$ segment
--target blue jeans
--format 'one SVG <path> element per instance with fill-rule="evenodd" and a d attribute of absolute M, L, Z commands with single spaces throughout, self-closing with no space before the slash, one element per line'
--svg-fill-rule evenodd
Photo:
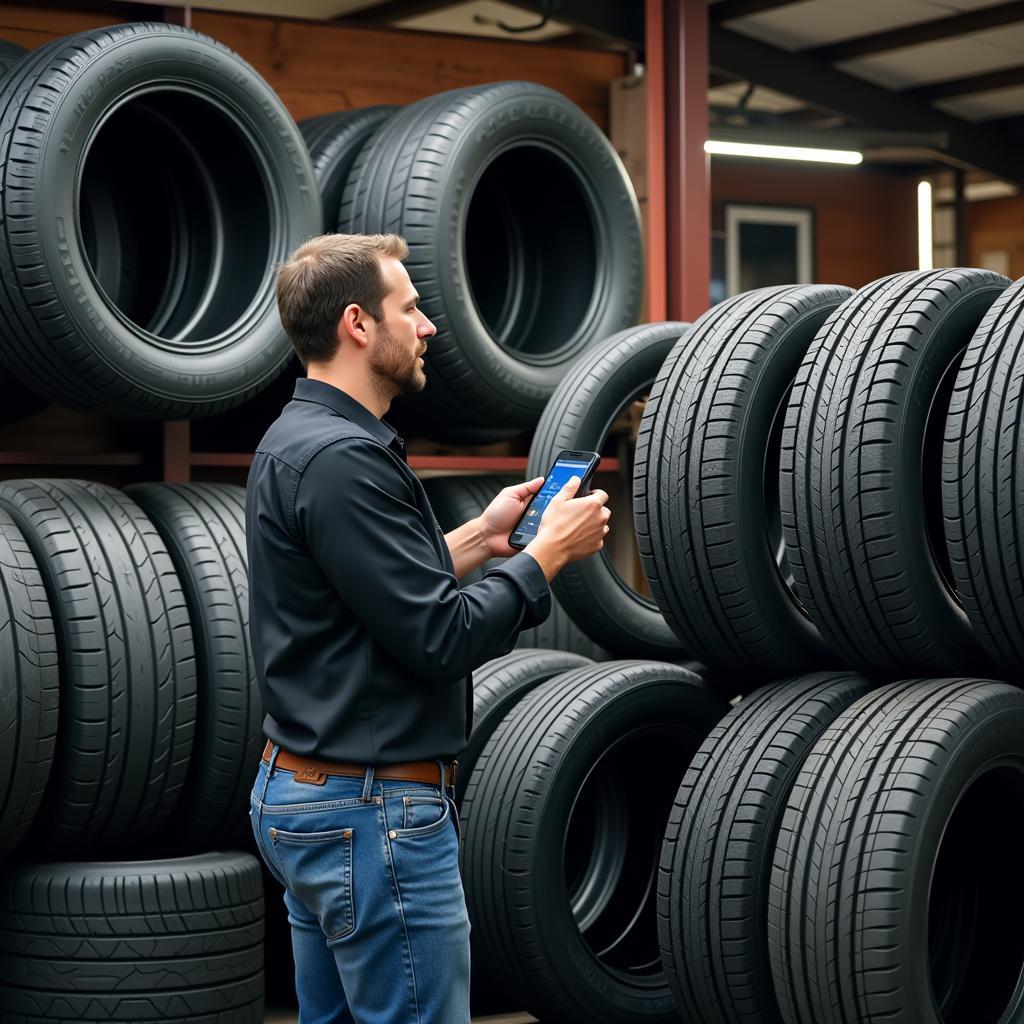
<path fill-rule="evenodd" d="M 279 750 L 275 745 L 270 766 L 261 762 L 252 795 L 250 814 L 257 845 L 271 873 L 284 886 L 295 964 L 301 1024 L 469 1024 L 469 923 L 458 865 L 458 826 L 453 799 L 437 785 L 391 780 L 375 781 L 370 768 L 365 778 L 328 776 L 323 785 L 296 782 L 294 773 L 272 766 Z"/>

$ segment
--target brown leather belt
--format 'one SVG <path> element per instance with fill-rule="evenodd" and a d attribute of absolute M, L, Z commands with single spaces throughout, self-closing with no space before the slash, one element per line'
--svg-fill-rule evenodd
<path fill-rule="evenodd" d="M 296 782 L 318 785 L 323 785 L 328 776 L 365 777 L 366 766 L 350 763 L 321 760 L 293 755 L 281 748 L 274 763 L 275 767 L 294 772 Z M 416 782 L 437 785 L 442 780 L 437 761 L 420 761 L 374 767 L 374 778 Z M 457 760 L 444 764 L 445 787 L 454 786 L 458 767 Z M 273 744 L 268 740 L 262 756 L 263 762 L 269 765 Z"/>

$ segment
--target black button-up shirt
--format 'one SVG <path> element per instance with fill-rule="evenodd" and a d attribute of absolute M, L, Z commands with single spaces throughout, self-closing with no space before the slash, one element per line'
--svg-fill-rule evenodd
<path fill-rule="evenodd" d="M 471 669 L 512 649 L 519 631 L 542 622 L 550 612 L 550 589 L 538 564 L 529 554 L 517 554 L 475 583 L 459 589 L 449 550 L 421 483 L 405 462 L 404 443 L 394 430 L 341 390 L 320 381 L 299 379 L 293 398 L 259 444 L 247 483 L 246 522 L 250 578 L 250 633 L 256 670 L 266 713 L 263 732 L 293 754 L 376 765 L 457 756 L 470 730 L 472 708 Z"/>

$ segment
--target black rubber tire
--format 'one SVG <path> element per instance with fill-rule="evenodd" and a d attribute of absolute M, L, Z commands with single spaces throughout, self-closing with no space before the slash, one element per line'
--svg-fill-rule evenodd
<path fill-rule="evenodd" d="M 654 898 L 658 855 L 675 793 L 688 761 L 729 705 L 702 685 L 698 676 L 667 663 L 619 661 L 574 670 L 551 679 L 524 697 L 499 724 L 478 758 L 462 802 L 462 868 L 477 957 L 482 968 L 537 1018 L 585 1024 L 621 1024 L 677 1020 L 673 1000 L 658 958 Z"/>
<path fill-rule="evenodd" d="M 768 935 L 774 982 L 784 1019 L 790 1024 L 848 1024 L 852 1021 L 922 1024 L 994 1024 L 1024 1019 L 1024 930 L 1024 876 L 1019 867 L 1024 834 L 1024 692 L 1007 684 L 973 679 L 898 682 L 862 697 L 837 719 L 809 755 L 793 789 L 781 825 L 771 878 Z"/>
<path fill-rule="evenodd" d="M 665 835 L 658 881 L 658 924 L 662 963 L 683 1019 L 712 1024 L 782 1024 L 773 988 L 764 924 L 767 916 L 769 879 L 777 832 L 789 792 L 808 753 L 834 719 L 873 685 L 856 675 L 821 672 L 761 688 L 740 702 L 713 730 L 692 761 L 680 787 Z"/>
<path fill-rule="evenodd" d="M 40 411 L 50 403 L 29 391 L 6 367 L 0 366 L 0 423 L 16 422 Z M 7 40 L 0 39 L 0 79 L 29 51 Z M 4 846 L 0 840 L 0 849 Z"/>
<path fill-rule="evenodd" d="M 7 876 L 0 889 L 0 1017 L 7 1024 L 76 1024 L 81 1021 L 119 1021 L 134 1024 L 263 1024 L 263 890 L 259 862 L 250 855 L 210 853 L 189 858 L 115 863 L 30 864 Z"/>
<path fill-rule="evenodd" d="M 785 401 L 799 365 L 821 324 L 851 292 L 835 285 L 813 285 L 760 289 L 726 300 L 704 314 L 665 359 L 641 422 L 634 468 L 634 507 L 641 560 L 656 602 L 685 649 L 704 663 L 743 675 L 749 685 L 838 662 L 793 596 L 784 559 L 777 488 L 777 462 Z"/>
<path fill-rule="evenodd" d="M 167 549 L 148 516 L 125 494 L 105 485 L 75 480 L 23 480 L 0 483 L 0 504 L 20 527 L 38 564 L 56 626 L 61 682 L 61 711 L 54 768 L 33 835 L 43 848 L 138 849 L 162 830 L 181 793 L 192 748 L 196 697 L 195 656 L 186 600 Z"/>
<path fill-rule="evenodd" d="M 405 402 L 424 432 L 443 422 L 456 424 L 467 434 L 475 427 L 529 428 L 535 424 L 558 383 L 578 356 L 592 344 L 635 322 L 642 300 L 643 256 L 638 206 L 628 177 L 611 143 L 582 111 L 559 93 L 535 83 L 512 81 L 458 89 L 428 97 L 393 115 L 360 153 L 349 176 L 339 214 L 339 229 L 351 232 L 396 232 L 406 237 L 411 251 L 406 266 L 422 298 L 421 308 L 439 329 L 426 352 L 427 389 Z"/>
<path fill-rule="evenodd" d="M 2 76 L 28 52 L 24 47 L 5 39 L 0 39 L 0 76 Z"/>
<path fill-rule="evenodd" d="M 426 478 L 423 483 L 442 530 L 448 532 L 479 515 L 502 488 L 522 482 L 514 476 L 452 476 Z M 596 661 L 607 660 L 611 655 L 579 629 L 553 596 L 551 611 L 547 619 L 539 625 L 522 631 L 516 643 L 516 648 L 539 648 L 576 653 Z M 464 586 L 481 579 L 486 571 L 500 564 L 505 559 L 495 558 L 489 560 L 477 570 L 462 577 L 459 583 Z"/>
<path fill-rule="evenodd" d="M 942 519 L 942 447 L 947 413 L 957 367 L 980 320 L 1008 283 L 1001 275 L 971 268 L 897 274 L 864 287 L 840 307 L 820 330 L 799 371 L 786 412 L 780 474 L 784 534 L 797 597 L 826 640 L 847 664 L 881 677 L 987 671 L 987 660 L 954 593 Z"/>
<path fill-rule="evenodd" d="M 1021 425 L 1024 420 L 1024 282 L 1023 278 L 1006 290 L 989 310 L 975 334 L 961 363 L 947 416 L 943 464 L 943 498 L 946 541 L 956 589 L 977 638 L 996 665 L 1016 681 L 1024 678 L 1024 444 L 1021 439 Z"/>
<path fill-rule="evenodd" d="M 465 747 L 459 754 L 459 771 L 455 789 L 456 804 L 460 805 L 474 767 L 482 749 L 502 719 L 524 696 L 537 686 L 559 674 L 591 664 L 591 660 L 581 655 L 557 650 L 522 648 L 486 663 L 473 673 L 473 730 Z"/>
<path fill-rule="evenodd" d="M 300 121 L 298 127 L 308 148 L 316 181 L 320 192 L 325 230 L 332 231 L 336 230 L 340 204 L 345 183 L 359 152 L 376 130 L 401 107 L 395 105 L 379 105 L 325 114 Z"/>
<path fill-rule="evenodd" d="M 134 22 L 85 32 L 54 41 L 26 56 L 0 83 L 0 212 L 6 225 L 17 224 L 17 238 L 0 247 L 0 360 L 35 392 L 66 404 L 106 414 L 176 418 L 209 415 L 241 403 L 267 385 L 292 357 L 275 302 L 274 267 L 300 242 L 321 229 L 320 206 L 309 157 L 298 130 L 273 90 L 241 58 L 216 41 L 176 25 Z M 154 194 L 166 196 L 167 203 L 153 206 Z"/>
<path fill-rule="evenodd" d="M 244 517 L 245 489 L 234 485 L 153 483 L 129 486 L 124 491 L 141 506 L 157 526 L 181 580 L 190 613 L 196 652 L 198 701 L 194 744 L 185 785 L 189 798 L 180 803 L 170 825 L 169 836 L 185 851 L 222 847 L 250 837 L 249 798 L 264 742 L 262 734 L 263 710 L 248 636 L 249 584 Z"/>
<path fill-rule="evenodd" d="M 56 637 L 45 590 L 36 562 L 19 527 L 0 506 L 0 861 L 13 850 L 30 826 L 40 804 L 52 765 L 58 721 L 59 678 Z"/>
<path fill-rule="evenodd" d="M 687 323 L 667 322 L 641 325 L 616 333 L 583 354 L 563 379 L 543 411 L 531 444 L 526 479 L 545 475 L 561 449 L 602 451 L 616 416 L 632 402 L 650 392 L 662 364 L 677 340 L 690 329 Z M 551 583 L 552 592 L 582 631 L 619 657 L 647 657 L 674 660 L 683 656 L 679 641 L 654 601 L 630 588 L 615 568 L 604 550 L 590 558 L 567 565 Z M 631 529 L 633 524 L 611 522 L 612 529 Z"/>

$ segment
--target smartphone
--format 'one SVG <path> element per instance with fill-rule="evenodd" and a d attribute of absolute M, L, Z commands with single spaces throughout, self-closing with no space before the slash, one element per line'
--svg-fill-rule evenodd
<path fill-rule="evenodd" d="M 590 480 L 597 468 L 600 458 L 599 453 L 588 451 L 577 451 L 563 450 L 557 456 L 543 483 L 509 536 L 509 546 L 516 548 L 524 548 L 536 537 L 543 514 L 550 501 L 568 482 L 571 477 L 578 476 L 582 482 L 576 495 L 581 496 L 587 493 Z"/>

